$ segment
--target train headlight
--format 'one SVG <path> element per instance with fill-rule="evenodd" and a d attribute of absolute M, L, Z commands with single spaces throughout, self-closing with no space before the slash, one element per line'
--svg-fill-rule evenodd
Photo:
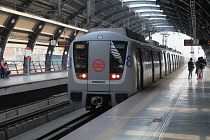
<path fill-rule="evenodd" d="M 110 76 L 110 80 L 117 80 L 121 79 L 122 75 L 121 73 L 111 73 Z"/>
<path fill-rule="evenodd" d="M 82 78 L 86 78 L 88 76 L 86 74 L 82 74 Z"/>
<path fill-rule="evenodd" d="M 118 76 L 114 74 L 112 76 L 113 80 L 114 79 Z"/>
<path fill-rule="evenodd" d="M 88 74 L 86 73 L 76 73 L 77 78 L 80 79 L 88 79 Z"/>

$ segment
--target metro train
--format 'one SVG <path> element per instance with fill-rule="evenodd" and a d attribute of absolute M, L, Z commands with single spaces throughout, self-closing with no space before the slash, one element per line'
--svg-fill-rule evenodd
<path fill-rule="evenodd" d="M 70 45 L 68 79 L 68 91 L 71 104 L 77 109 L 85 106 L 87 110 L 95 108 L 99 106 L 113 106 L 125 100 L 134 94 L 171 73 L 184 65 L 184 58 L 180 52 L 170 49 L 164 48 L 154 43 L 154 45 L 145 41 L 143 37 L 139 34 L 134 33 L 124 28 L 118 28 L 116 29 L 112 28 L 102 29 L 98 28 L 96 29 L 91 29 L 90 32 L 74 40 Z"/>

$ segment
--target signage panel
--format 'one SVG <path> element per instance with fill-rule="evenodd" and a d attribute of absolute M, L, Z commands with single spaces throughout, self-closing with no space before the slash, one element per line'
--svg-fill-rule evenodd
<path fill-rule="evenodd" d="M 193 40 L 184 40 L 184 46 L 193 46 Z"/>
<path fill-rule="evenodd" d="M 70 43 L 72 42 L 69 41 L 58 41 L 58 46 L 56 47 L 70 47 Z"/>
<path fill-rule="evenodd" d="M 194 40 L 196 41 L 190 40 L 184 40 L 184 46 L 191 46 L 204 45 L 210 45 L 210 40 L 198 39 Z"/>

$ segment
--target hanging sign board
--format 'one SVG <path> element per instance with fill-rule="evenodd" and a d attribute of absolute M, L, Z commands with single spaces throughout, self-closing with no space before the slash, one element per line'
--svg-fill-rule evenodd
<path fill-rule="evenodd" d="M 184 40 L 184 46 L 191 46 L 204 45 L 210 45 L 210 40 L 201 39 L 198 39 L 194 40 Z"/>
<path fill-rule="evenodd" d="M 193 40 L 184 40 L 184 46 L 193 46 Z"/>
<path fill-rule="evenodd" d="M 58 46 L 56 47 L 70 47 L 70 43 L 72 42 L 69 41 L 58 41 Z"/>

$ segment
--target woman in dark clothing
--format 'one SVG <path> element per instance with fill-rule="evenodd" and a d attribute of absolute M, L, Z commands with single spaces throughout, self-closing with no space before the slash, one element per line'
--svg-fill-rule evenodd
<path fill-rule="evenodd" d="M 197 79 L 200 79 L 200 56 L 196 62 L 195 61 L 196 70 L 195 74 L 197 74 Z"/>
<path fill-rule="evenodd" d="M 189 72 L 188 79 L 191 79 L 192 77 L 192 72 L 194 68 L 194 63 L 192 62 L 192 58 L 190 58 L 190 61 L 188 63 L 188 68 Z"/>

